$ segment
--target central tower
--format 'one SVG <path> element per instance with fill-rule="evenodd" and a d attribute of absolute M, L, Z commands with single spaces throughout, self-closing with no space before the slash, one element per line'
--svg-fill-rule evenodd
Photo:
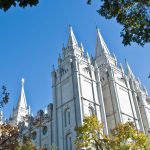
<path fill-rule="evenodd" d="M 58 63 L 58 69 L 54 69 L 52 73 L 52 86 L 53 90 L 54 108 L 54 143 L 55 149 L 64 150 L 75 150 L 74 141 L 76 137 L 75 127 L 80 126 L 83 122 L 83 117 L 95 114 L 99 120 L 104 123 L 105 127 L 105 132 L 107 135 L 107 124 L 104 106 L 102 93 L 100 81 L 100 77 L 96 63 L 93 62 L 92 63 L 88 53 L 84 56 L 84 49 L 82 44 L 79 46 L 77 41 L 75 37 L 71 25 L 69 28 L 69 37 L 68 41 L 67 46 L 62 48 L 62 58 L 59 54 Z"/>

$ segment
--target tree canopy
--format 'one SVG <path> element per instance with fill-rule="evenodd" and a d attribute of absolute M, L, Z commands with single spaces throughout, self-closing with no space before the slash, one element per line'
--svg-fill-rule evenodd
<path fill-rule="evenodd" d="M 39 0 L 0 0 L 0 9 L 6 11 L 13 6 L 16 7 L 18 5 L 23 8 L 29 6 L 36 6 L 39 2 Z"/>
<path fill-rule="evenodd" d="M 149 150 L 150 148 L 150 144 L 148 136 L 142 132 L 141 132 L 137 130 L 132 122 L 128 122 L 124 124 L 118 124 L 112 131 L 110 135 L 104 135 L 103 132 L 103 125 L 97 120 L 96 116 L 93 116 L 89 117 L 85 117 L 84 122 L 82 126 L 76 128 L 77 136 L 75 142 L 76 148 L 79 149 L 83 148 L 83 147 L 90 150 L 93 149 L 90 147 L 94 147 L 97 150 L 101 149 L 102 150 Z"/>
<path fill-rule="evenodd" d="M 137 130 L 132 122 L 128 122 L 124 124 L 118 124 L 112 131 L 111 145 L 110 145 L 112 149 L 118 150 L 122 149 L 120 150 L 149 150 L 150 148 L 150 143 L 148 137 L 148 135 L 144 134 L 144 133 Z"/>
<path fill-rule="evenodd" d="M 102 148 L 104 144 L 105 146 L 105 143 L 103 137 L 103 125 L 97 120 L 96 116 L 92 116 L 94 117 L 86 117 L 84 118 L 84 122 L 83 126 L 79 127 L 78 127 L 75 129 L 77 133 L 77 136 L 75 142 L 77 149 L 79 149 L 83 147 L 89 148 L 89 150 L 91 145 L 98 149 L 99 148 L 103 149 Z"/>
<path fill-rule="evenodd" d="M 121 24 L 123 28 L 121 32 L 120 31 L 120 36 L 123 37 L 122 43 L 126 46 L 127 45 L 131 45 L 132 42 L 134 42 L 142 46 L 145 44 L 150 42 L 150 1 L 148 0 L 100 0 L 103 2 L 102 3 L 99 9 L 97 10 L 98 14 L 106 18 L 106 19 L 110 19 L 115 18 L 117 22 L 117 23 Z M 92 0 L 87 0 L 87 3 L 90 4 L 92 3 Z"/>

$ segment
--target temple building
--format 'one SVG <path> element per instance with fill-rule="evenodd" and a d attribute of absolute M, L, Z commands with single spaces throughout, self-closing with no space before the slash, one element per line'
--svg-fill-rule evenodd
<path fill-rule="evenodd" d="M 21 93 L 16 108 L 14 108 L 10 121 L 13 125 L 25 124 L 23 129 L 22 127 L 22 133 L 26 135 L 30 135 L 34 143 L 37 147 L 39 149 L 43 147 L 49 149 L 52 144 L 56 150 L 75 150 L 74 141 L 76 137 L 75 127 L 82 125 L 83 123 L 84 116 L 96 115 L 99 121 L 104 124 L 104 134 L 109 134 L 111 130 L 119 123 L 124 123 L 131 120 L 135 125 L 137 129 L 146 133 L 150 133 L 150 98 L 146 89 L 141 83 L 139 79 L 135 77 L 126 59 L 126 65 L 125 70 L 121 64 L 118 65 L 117 59 L 115 55 L 111 54 L 98 28 L 96 30 L 96 38 L 95 57 L 90 57 L 88 53 L 85 53 L 83 44 L 78 44 L 72 28 L 70 25 L 69 30 L 69 36 L 67 45 L 62 47 L 62 55 L 59 55 L 58 60 L 58 67 L 54 67 L 51 74 L 52 78 L 52 85 L 53 103 L 48 104 L 47 109 L 38 111 L 37 115 L 33 117 L 30 113 L 30 108 L 27 104 L 24 89 L 24 79 L 22 79 L 22 84 Z"/>

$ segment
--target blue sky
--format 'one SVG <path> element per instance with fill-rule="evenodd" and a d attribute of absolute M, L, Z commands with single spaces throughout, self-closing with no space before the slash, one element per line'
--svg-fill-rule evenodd
<path fill-rule="evenodd" d="M 131 46 L 124 47 L 121 41 L 120 34 L 122 27 L 114 20 L 106 20 L 98 15 L 96 11 L 100 5 L 98 0 L 91 6 L 86 5 L 86 0 L 56 0 L 51 1 L 41 0 L 37 7 L 21 9 L 22 8 L 13 8 L 6 12 L 2 12 L 0 9 L 0 69 L 1 67 L 0 76 L 0 85 L 6 85 L 10 94 L 10 100 L 4 109 L 5 115 L 8 117 L 12 110 L 12 107 L 16 105 L 21 89 L 21 78 L 25 77 L 25 89 L 27 102 L 31 107 L 31 111 L 35 114 L 38 109 L 43 108 L 49 103 L 52 102 L 51 77 L 52 65 L 57 66 L 57 61 L 58 55 L 61 51 L 63 42 L 66 45 L 68 37 L 68 27 L 70 23 L 73 27 L 75 35 L 79 43 L 82 42 L 86 50 L 94 55 L 96 40 L 96 26 L 98 26 L 107 45 L 111 53 L 115 53 L 119 63 L 120 61 L 124 66 L 124 59 L 127 59 L 135 75 L 140 78 L 142 82 L 147 88 L 150 93 L 150 79 L 147 78 L 150 71 L 149 67 L 150 65 L 150 51 L 149 49 L 150 45 L 148 44 L 143 47 L 134 44 Z"/>

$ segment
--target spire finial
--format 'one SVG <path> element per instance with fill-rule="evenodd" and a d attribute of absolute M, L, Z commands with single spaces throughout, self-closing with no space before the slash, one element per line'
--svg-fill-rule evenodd
<path fill-rule="evenodd" d="M 143 86 L 143 89 L 146 95 L 148 95 L 148 92 L 145 86 Z"/>
<path fill-rule="evenodd" d="M 84 52 L 84 48 L 82 42 L 80 43 L 80 47 L 82 51 L 83 52 Z"/>
<path fill-rule="evenodd" d="M 113 53 L 113 57 L 115 61 L 115 65 L 117 66 L 117 59 L 115 53 Z"/>
<path fill-rule="evenodd" d="M 55 65 L 53 63 L 52 69 L 53 67 L 53 71 L 55 71 Z"/>
<path fill-rule="evenodd" d="M 126 71 L 127 75 L 133 78 L 134 78 L 134 75 L 128 63 L 127 59 L 125 59 L 126 67 Z"/>
<path fill-rule="evenodd" d="M 86 51 L 86 56 L 88 63 L 91 63 L 90 57 L 88 51 Z"/>
<path fill-rule="evenodd" d="M 71 25 L 69 25 L 69 37 L 67 46 L 69 47 L 72 46 L 73 47 L 74 46 L 78 46 L 77 40 L 76 39 Z"/>
<path fill-rule="evenodd" d="M 24 87 L 24 82 L 25 82 L 24 78 L 21 79 L 22 87 Z"/>
<path fill-rule="evenodd" d="M 113 53 L 113 57 L 115 60 L 116 62 L 117 60 L 115 53 Z"/>
<path fill-rule="evenodd" d="M 124 74 L 124 70 L 122 65 L 121 62 L 119 67 L 122 73 Z"/>
<path fill-rule="evenodd" d="M 97 37 L 96 48 L 95 52 L 95 56 L 96 58 L 103 54 L 109 54 L 110 56 L 110 53 L 103 39 L 98 27 L 96 27 Z"/>
<path fill-rule="evenodd" d="M 61 54 L 59 52 L 58 64 L 61 65 L 62 61 Z"/>

